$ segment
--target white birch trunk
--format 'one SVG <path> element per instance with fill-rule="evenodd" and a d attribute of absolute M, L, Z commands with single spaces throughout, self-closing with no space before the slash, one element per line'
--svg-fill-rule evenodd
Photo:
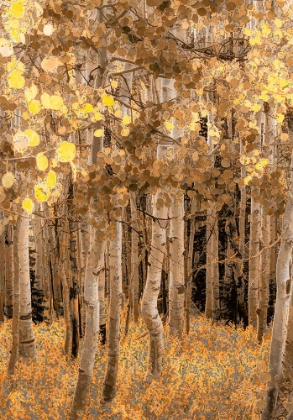
<path fill-rule="evenodd" d="M 18 240 L 19 265 L 20 298 L 19 317 L 19 353 L 21 357 L 28 358 L 36 358 L 36 346 L 32 322 L 31 290 L 30 283 L 29 260 L 29 219 L 26 217 L 20 217 L 19 224 L 19 242 Z"/>
<path fill-rule="evenodd" d="M 110 284 L 109 324 L 108 331 L 108 360 L 106 372 L 103 389 L 103 397 L 104 401 L 110 401 L 116 396 L 116 386 L 118 371 L 120 348 L 120 315 L 122 303 L 122 225 L 119 218 L 115 223 L 115 230 L 116 238 L 110 242 L 109 251 Z"/>
<path fill-rule="evenodd" d="M 293 236 L 293 152 L 291 158 L 291 164 L 290 189 L 288 194 L 286 207 L 283 219 L 283 224 L 281 242 L 277 262 L 276 270 L 277 290 L 273 328 L 270 355 L 269 367 L 271 378 L 267 386 L 267 392 L 266 405 L 261 416 L 261 420 L 269 420 L 274 418 L 274 414 L 278 393 L 278 389 L 282 380 L 282 361 L 284 365 L 284 373 L 287 377 L 288 368 L 291 364 L 291 355 L 288 360 L 288 354 L 286 342 L 286 337 L 288 333 L 288 317 L 291 324 L 291 311 L 289 311 L 291 294 L 290 292 L 292 279 L 291 275 Z M 290 349 L 291 352 L 291 331 L 288 337 Z"/>

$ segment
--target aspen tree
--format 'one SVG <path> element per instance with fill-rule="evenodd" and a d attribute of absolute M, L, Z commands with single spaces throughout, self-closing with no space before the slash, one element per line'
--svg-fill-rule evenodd
<path fill-rule="evenodd" d="M 6 227 L 5 242 L 5 292 L 4 313 L 8 318 L 12 318 L 13 312 L 12 296 L 13 278 L 12 272 L 13 260 L 12 256 L 13 252 L 12 227 L 9 223 Z"/>
<path fill-rule="evenodd" d="M 274 320 L 270 353 L 269 367 L 271 378 L 267 385 L 266 405 L 261 416 L 261 420 L 269 420 L 274 418 L 275 409 L 278 395 L 278 391 L 283 379 L 283 374 L 286 378 L 292 369 L 292 348 L 291 332 L 288 328 L 292 322 L 291 305 L 292 307 L 291 278 L 292 255 L 293 233 L 293 154 L 292 152 L 290 167 L 290 184 L 283 221 L 281 240 L 277 261 L 276 271 L 277 289 Z"/>
<path fill-rule="evenodd" d="M 158 192 L 152 195 L 152 200 L 151 204 L 152 212 L 151 227 L 150 248 L 148 256 L 148 266 L 147 277 L 142 299 L 141 307 L 142 311 L 142 316 L 149 331 L 149 348 L 148 367 L 146 377 L 146 381 L 151 381 L 152 378 L 156 379 L 160 377 L 162 368 L 163 346 L 163 328 L 162 321 L 158 312 L 157 304 L 160 288 L 163 262 L 166 251 L 166 222 L 168 212 L 162 198 L 162 193 Z M 162 159 L 166 154 L 168 146 L 160 144 L 157 147 L 157 160 Z M 169 83 L 167 80 L 166 86 L 162 81 L 162 100 L 166 100 L 166 94 Z"/>
<path fill-rule="evenodd" d="M 251 203 L 250 226 L 249 253 L 249 268 L 248 291 L 248 320 L 249 324 L 256 328 L 257 326 L 259 293 L 261 273 L 260 258 L 260 254 L 261 222 L 261 208 L 260 204 L 257 200 L 257 194 L 256 190 L 252 185 L 251 190 Z M 257 124 L 259 133 L 256 146 L 260 151 L 261 145 L 261 141 L 263 126 L 263 114 L 260 110 L 257 116 Z"/>
<path fill-rule="evenodd" d="M 82 249 L 84 253 L 87 247 L 84 242 L 86 238 L 91 237 L 90 244 L 88 248 L 85 273 L 84 277 L 83 308 L 83 312 L 85 316 L 84 335 L 84 340 L 81 354 L 79 371 L 72 409 L 72 417 L 77 418 L 79 412 L 84 412 L 92 377 L 98 343 L 100 320 L 105 323 L 104 287 L 105 283 L 105 262 L 104 257 L 106 245 L 106 241 L 100 239 L 99 232 L 94 226 L 91 230 L 87 224 L 88 234 L 82 237 Z M 101 47 L 99 53 L 99 70 L 95 82 L 95 89 L 105 85 L 109 60 L 109 56 L 106 47 Z M 103 149 L 103 137 L 95 137 L 92 131 L 88 135 L 92 134 L 89 161 L 90 164 L 95 164 L 97 153 Z M 103 15 L 101 11 L 98 16 L 98 22 L 103 22 Z M 95 202 L 95 197 L 91 197 L 91 207 Z M 86 71 L 87 78 L 90 70 L 87 66 Z M 107 40 L 108 31 L 107 30 L 104 36 Z M 91 214 L 89 214 L 89 222 L 91 222 Z M 100 301 L 101 297 L 103 300 L 102 305 Z M 102 128 L 100 125 L 95 128 Z M 102 306 L 102 313 L 100 317 L 101 309 Z"/>
<path fill-rule="evenodd" d="M 148 257 L 148 267 L 147 278 L 143 294 L 141 307 L 142 311 L 142 316 L 149 331 L 149 340 L 150 338 L 149 348 L 148 369 L 146 379 L 156 378 L 161 375 L 163 350 L 163 329 L 162 322 L 157 309 L 157 301 L 160 288 L 163 261 L 166 250 L 166 228 L 167 208 L 160 204 L 161 195 L 158 193 L 153 195 L 152 204 L 153 209 L 152 228 L 152 232 L 150 240 L 150 249 Z M 160 159 L 163 153 L 160 149 L 164 150 L 162 146 L 158 146 L 158 159 Z"/>
<path fill-rule="evenodd" d="M 92 377 L 98 343 L 99 329 L 99 315 L 100 311 L 99 306 L 99 294 L 98 290 L 99 286 L 99 277 L 101 272 L 104 272 L 104 263 L 105 241 L 99 242 L 98 229 L 95 229 L 94 234 L 91 239 L 90 250 L 89 248 L 85 276 L 84 302 L 86 317 L 86 324 L 84 340 L 81 355 L 78 379 L 74 396 L 72 415 L 75 417 L 79 411 L 83 411 L 85 406 L 88 395 Z"/>
<path fill-rule="evenodd" d="M 269 298 L 269 289 L 271 270 L 272 248 L 271 250 L 273 222 L 274 217 L 265 213 L 265 210 L 262 205 L 261 210 L 261 225 L 262 253 L 260 257 L 261 261 L 261 267 L 260 282 L 258 303 L 257 316 L 257 338 L 260 343 L 262 340 L 264 329 L 267 324 L 267 314 Z M 276 121 L 268 105 L 266 103 L 264 111 L 264 132 L 262 149 L 263 147 L 263 156 L 267 158 L 269 163 L 265 168 L 266 176 L 269 176 L 274 162 L 274 141 L 276 134 Z"/>
<path fill-rule="evenodd" d="M 139 229 L 139 220 L 137 208 L 137 195 L 135 192 L 131 192 L 130 196 L 131 214 L 132 229 L 131 232 L 131 263 L 130 282 L 129 286 L 130 296 L 131 308 L 133 312 L 134 321 L 137 322 L 139 315 L 139 237 L 138 233 Z"/>
<path fill-rule="evenodd" d="M 21 357 L 28 358 L 36 358 L 36 346 L 32 322 L 31 290 L 30 283 L 29 260 L 29 218 L 26 216 L 20 216 L 18 221 L 19 225 L 18 240 L 19 270 L 19 285 L 20 283 L 19 291 L 20 295 L 19 318 L 19 353 Z"/>
<path fill-rule="evenodd" d="M 12 332 L 12 344 L 10 356 L 8 366 L 8 372 L 13 375 L 14 372 L 15 364 L 19 356 L 19 325 L 20 303 L 20 287 L 19 266 L 18 243 L 19 240 L 18 235 L 19 226 L 18 223 L 14 226 L 13 239 L 13 262 L 12 266 L 13 274 L 13 309 Z"/>
<path fill-rule="evenodd" d="M 122 242 L 122 229 L 121 218 L 119 218 L 115 223 L 115 239 L 111 240 L 109 246 L 109 258 L 110 280 L 110 294 L 108 326 L 108 359 L 106 373 L 103 388 L 103 397 L 104 401 L 110 401 L 116 396 L 116 383 L 117 379 L 120 349 L 120 314 L 122 303 L 122 248 L 121 250 Z"/>
<path fill-rule="evenodd" d="M 206 226 L 206 268 L 206 302 L 205 313 L 206 317 L 214 320 L 219 319 L 220 313 L 219 281 L 218 254 L 218 214 L 215 202 L 210 201 L 207 211 Z M 208 131 L 207 141 L 209 148 L 209 153 L 213 154 L 213 140 Z M 212 126 L 214 119 L 211 111 L 208 112 L 208 126 Z M 212 154 L 211 161 L 211 166 L 214 166 L 214 157 Z M 210 98 L 208 98 L 209 105 L 211 106 Z"/>
<path fill-rule="evenodd" d="M 196 229 L 196 212 L 199 208 L 199 202 L 193 197 L 191 201 L 190 214 L 190 223 L 189 242 L 188 247 L 187 268 L 186 273 L 187 277 L 187 281 L 185 293 L 185 331 L 188 335 L 190 331 L 190 310 L 192 294 L 192 285 L 194 265 L 194 241 Z"/>
<path fill-rule="evenodd" d="M 0 258 L 0 322 L 4 322 L 4 312 L 5 292 L 5 242 L 4 225 L 0 224 L 0 253 L 4 257 Z M 3 214 L 4 213 L 0 212 L 0 218 L 2 217 L 3 219 Z"/>

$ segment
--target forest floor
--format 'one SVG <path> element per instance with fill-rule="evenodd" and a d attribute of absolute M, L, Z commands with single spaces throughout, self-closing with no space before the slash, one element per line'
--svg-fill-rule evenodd
<path fill-rule="evenodd" d="M 233 420 L 258 419 L 265 392 L 265 383 L 268 377 L 267 371 L 270 342 L 270 328 L 266 333 L 262 345 L 258 345 L 255 339 L 255 330 L 250 327 L 245 330 L 229 325 L 213 324 L 200 315 L 192 318 L 191 331 L 181 344 L 175 339 L 169 340 L 166 326 L 164 327 L 165 339 L 165 354 L 163 364 L 163 373 L 160 381 L 149 384 L 144 382 L 148 353 L 148 337 L 142 320 L 136 325 L 131 324 L 127 338 L 122 339 L 117 394 L 114 401 L 105 405 L 100 403 L 102 386 L 107 358 L 107 349 L 100 346 L 96 358 L 90 398 L 87 414 L 82 418 L 90 420 L 142 420 L 178 420 L 182 419 L 209 420 Z M 5 321 L 0 327 L 0 419 L 55 420 L 68 419 L 78 374 L 79 359 L 69 360 L 63 353 L 65 330 L 63 319 L 55 320 L 51 325 L 41 324 L 34 327 L 38 353 L 37 360 L 33 363 L 18 363 L 13 376 L 9 379 L 6 370 L 11 342 L 11 321 Z M 122 317 L 122 338 L 125 322 L 125 313 Z"/>

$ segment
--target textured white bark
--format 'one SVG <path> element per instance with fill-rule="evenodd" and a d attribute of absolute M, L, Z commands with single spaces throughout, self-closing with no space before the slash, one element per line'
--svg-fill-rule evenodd
<path fill-rule="evenodd" d="M 261 238 L 263 251 L 260 256 L 261 264 L 260 285 L 259 289 L 257 317 L 257 337 L 259 342 L 261 343 L 264 330 L 267 324 L 267 315 L 269 296 L 269 287 L 271 272 L 271 260 L 273 256 L 273 250 L 270 246 L 272 242 L 274 216 L 268 215 L 265 214 L 265 209 L 261 207 Z M 262 149 L 263 147 L 263 156 L 269 159 L 269 164 L 266 168 L 267 175 L 269 175 L 273 166 L 274 160 L 274 142 L 276 134 L 276 120 L 272 114 L 272 110 L 265 104 L 264 132 Z"/>
<path fill-rule="evenodd" d="M 262 413 L 261 420 L 269 420 L 274 418 L 274 413 L 278 392 L 278 388 L 282 380 L 282 374 L 287 375 L 291 368 L 291 355 L 288 360 L 288 347 L 286 347 L 286 337 L 288 333 L 290 351 L 292 351 L 291 342 L 291 332 L 288 331 L 288 317 L 291 325 L 292 318 L 291 309 L 289 313 L 290 302 L 292 303 L 290 289 L 292 289 L 291 284 L 292 247 L 293 245 L 293 154 L 292 152 L 290 169 L 291 169 L 290 189 L 288 194 L 285 212 L 283 218 L 283 224 L 281 242 L 278 256 L 276 269 L 277 289 L 274 320 L 271 345 L 269 366 L 271 379 L 268 384 L 266 406 Z M 284 372 L 282 372 L 282 362 L 284 366 Z"/>
<path fill-rule="evenodd" d="M 137 322 L 139 314 L 138 308 L 139 300 L 139 251 L 138 247 L 139 243 L 139 238 L 138 234 L 139 226 L 138 214 L 136 204 L 136 200 L 137 196 L 135 192 L 132 192 L 131 195 L 130 206 L 131 204 L 131 219 L 133 228 L 131 232 L 131 268 L 129 288 L 130 292 L 130 302 L 133 313 L 134 321 Z"/>
<path fill-rule="evenodd" d="M 260 241 L 261 237 L 261 205 L 256 201 L 255 194 L 255 188 L 251 185 L 251 203 L 250 226 L 249 251 L 249 267 L 248 290 L 248 320 L 249 324 L 256 328 L 257 326 L 257 321 L 259 310 L 259 294 L 261 275 Z M 256 147 L 261 148 L 261 141 L 263 118 L 263 114 L 261 110 L 257 115 L 257 122 L 259 130 L 259 135 Z"/>
<path fill-rule="evenodd" d="M 162 322 L 157 309 L 157 301 L 160 288 L 162 267 L 164 256 L 166 252 L 166 223 L 163 219 L 167 219 L 167 209 L 164 205 L 163 207 L 157 206 L 158 199 L 161 197 L 160 193 L 153 195 L 152 202 L 152 212 L 153 216 L 152 223 L 152 232 L 151 236 L 147 278 L 142 300 L 142 315 L 150 334 L 149 354 L 148 369 L 146 379 L 149 380 L 153 377 L 158 378 L 161 374 L 162 366 L 163 344 L 163 329 Z"/>
<path fill-rule="evenodd" d="M 19 356 L 19 320 L 20 298 L 19 268 L 18 243 L 18 233 L 19 223 L 14 227 L 13 238 L 13 260 L 12 264 L 13 276 L 13 309 L 12 332 L 12 343 L 10 357 L 8 365 L 8 372 L 13 374 L 16 362 Z"/>
<path fill-rule="evenodd" d="M 108 360 L 103 390 L 103 397 L 105 401 L 111 400 L 115 397 L 116 391 L 116 384 L 118 372 L 120 349 L 120 316 L 122 301 L 122 225 L 119 220 L 115 222 L 115 228 L 116 238 L 110 242 L 109 249 L 110 286 L 109 322 L 108 331 Z"/>
<path fill-rule="evenodd" d="M 18 249 L 19 255 L 19 271 L 20 293 L 19 322 L 19 355 L 26 358 L 36 358 L 36 348 L 32 320 L 31 291 L 30 284 L 29 261 L 29 219 L 24 217 L 20 217 L 19 224 L 19 239 L 18 243 L 19 245 Z"/>
<path fill-rule="evenodd" d="M 97 232 L 95 229 L 95 233 L 92 238 L 88 255 L 85 275 L 84 294 L 84 305 L 86 316 L 86 326 L 83 346 L 81 354 L 78 380 L 75 392 L 73 404 L 73 416 L 84 409 L 90 386 L 98 343 L 99 329 L 99 314 L 100 310 L 99 299 L 99 279 L 100 273 L 104 272 L 104 261 L 105 241 L 99 243 Z"/>
<path fill-rule="evenodd" d="M 184 312 L 184 293 L 185 289 L 184 282 L 184 195 L 181 194 L 180 198 L 175 201 L 174 199 L 169 213 L 170 219 L 170 240 L 169 249 L 170 253 L 169 270 L 169 333 L 172 335 L 176 335 L 182 339 Z"/>
<path fill-rule="evenodd" d="M 218 217 L 217 212 L 215 207 L 215 203 L 211 202 L 209 203 L 210 207 L 207 211 L 207 221 L 206 238 L 207 242 L 206 253 L 206 303 L 205 314 L 207 318 L 210 318 L 215 320 L 219 318 L 220 309 L 219 290 L 219 280 L 218 257 Z"/>

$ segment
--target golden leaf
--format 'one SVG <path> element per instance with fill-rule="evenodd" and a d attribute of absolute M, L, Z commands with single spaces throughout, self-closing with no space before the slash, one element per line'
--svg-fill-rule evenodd
<path fill-rule="evenodd" d="M 48 160 L 46 156 L 42 153 L 38 153 L 36 157 L 36 163 L 38 170 L 43 171 L 47 169 L 48 165 Z"/>
<path fill-rule="evenodd" d="M 25 212 L 29 214 L 32 214 L 34 208 L 34 204 L 32 200 L 29 198 L 25 198 L 22 203 L 22 207 Z"/>
<path fill-rule="evenodd" d="M 28 129 L 24 131 L 24 135 L 29 139 L 29 141 L 28 145 L 33 147 L 39 145 L 40 141 L 40 138 L 38 133 L 31 129 Z"/>
<path fill-rule="evenodd" d="M 50 194 L 45 184 L 43 183 L 42 183 L 34 186 L 35 194 L 36 199 L 40 202 L 46 202 L 48 199 L 50 195 Z"/>
<path fill-rule="evenodd" d="M 167 130 L 171 131 L 171 130 L 175 128 L 174 124 L 169 121 L 165 121 L 164 124 Z"/>
<path fill-rule="evenodd" d="M 94 136 L 97 137 L 102 137 L 104 134 L 104 130 L 102 129 L 97 129 L 96 131 L 95 129 Z"/>
<path fill-rule="evenodd" d="M 49 94 L 47 93 L 43 93 L 41 96 L 41 98 L 42 106 L 47 109 L 50 109 L 50 100 L 51 98 Z"/>
<path fill-rule="evenodd" d="M 28 107 L 28 111 L 29 109 L 30 113 L 35 115 L 39 113 L 41 109 L 42 109 L 41 104 L 39 100 L 31 100 L 33 101 L 29 102 Z"/>
<path fill-rule="evenodd" d="M 46 187 L 49 189 L 53 189 L 55 186 L 56 185 L 57 179 L 56 173 L 52 170 L 50 170 L 46 179 Z"/>
<path fill-rule="evenodd" d="M 73 160 L 75 156 L 76 152 L 76 146 L 72 143 L 66 142 L 68 141 L 63 141 L 59 146 L 57 150 L 58 157 L 60 162 L 69 162 Z"/>
<path fill-rule="evenodd" d="M 125 115 L 122 120 L 122 124 L 125 125 L 125 126 L 130 124 L 131 122 L 131 117 L 129 115 Z"/>
<path fill-rule="evenodd" d="M 25 79 L 22 75 L 22 72 L 19 70 L 13 70 L 10 74 L 8 78 L 8 83 L 10 87 L 17 89 L 21 89 L 25 84 Z"/>
<path fill-rule="evenodd" d="M 12 187 L 12 186 L 15 182 L 15 178 L 12 172 L 7 172 L 3 175 L 2 180 L 2 185 L 7 189 Z"/>
<path fill-rule="evenodd" d="M 108 95 L 105 93 L 103 94 L 102 95 L 102 104 L 105 106 L 110 107 L 108 106 L 113 106 L 114 104 L 114 98 L 112 96 Z"/>
<path fill-rule="evenodd" d="M 34 99 L 38 92 L 38 88 L 33 84 L 32 85 L 30 88 L 26 88 L 24 94 L 25 94 L 25 98 L 28 103 L 32 101 Z"/>
<path fill-rule="evenodd" d="M 63 100 L 61 96 L 57 95 L 52 95 L 50 99 L 50 109 L 56 110 L 60 110 L 62 108 L 63 104 Z"/>
<path fill-rule="evenodd" d="M 20 1 L 13 3 L 10 8 L 10 12 L 13 17 L 19 19 L 23 17 L 24 16 L 24 12 L 23 1 Z"/>

